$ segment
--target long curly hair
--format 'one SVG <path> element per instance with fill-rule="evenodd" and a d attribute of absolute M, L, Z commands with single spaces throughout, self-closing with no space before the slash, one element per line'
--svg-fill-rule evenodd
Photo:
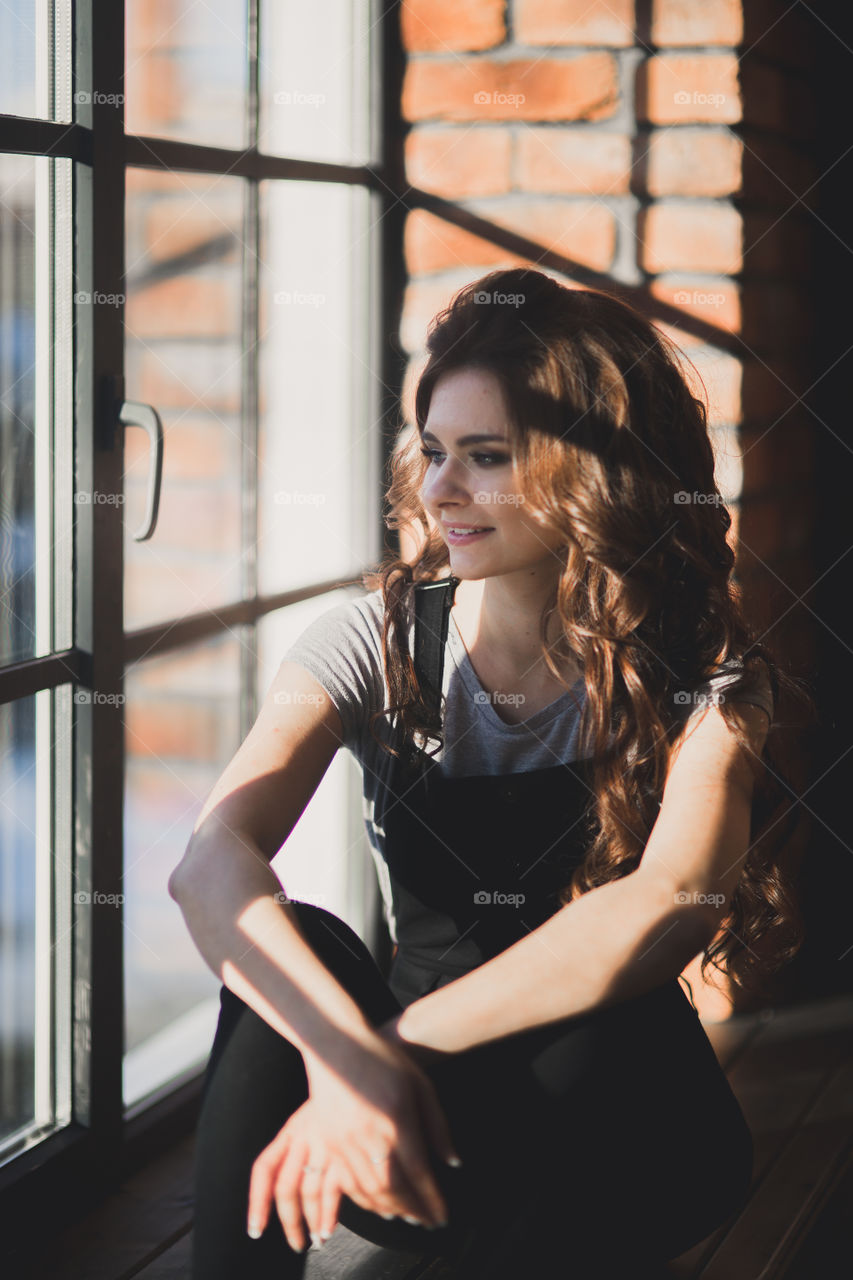
<path fill-rule="evenodd" d="M 738 586 L 731 579 L 735 556 L 726 538 L 732 521 L 716 485 L 705 403 L 693 394 L 679 364 L 680 349 L 628 303 L 606 292 L 564 286 L 538 270 L 524 268 L 492 272 L 461 289 L 428 326 L 426 362 L 415 389 L 416 429 L 391 457 L 385 526 L 423 530 L 421 546 L 408 560 L 393 552 L 362 578 L 366 590 L 383 589 L 383 660 L 391 703 L 370 717 L 371 733 L 385 750 L 410 760 L 415 739 L 443 741 L 441 716 L 418 683 L 408 643 L 415 584 L 445 577 L 449 559 L 446 543 L 420 501 L 426 467 L 421 441 L 434 387 L 442 374 L 472 367 L 495 375 L 506 397 L 514 470 L 529 509 L 565 539 L 561 575 L 542 613 L 540 633 L 546 667 L 568 688 L 559 668 L 573 665 L 583 672 L 586 694 L 580 726 L 593 793 L 585 814 L 586 855 L 558 896 L 563 906 L 596 886 L 618 879 L 637 867 L 658 813 L 670 759 L 685 722 L 677 710 L 724 662 L 742 663 L 745 682 L 763 661 L 770 678 L 777 715 L 760 758 L 751 748 L 733 707 L 735 685 L 717 704 L 729 728 L 749 758 L 755 780 L 750 847 L 724 919 L 702 955 L 701 974 L 711 965 L 747 992 L 762 991 L 767 978 L 791 960 L 804 941 L 804 923 L 785 853 L 800 818 L 798 797 L 773 749 L 781 689 L 814 709 L 806 683 L 783 672 L 745 620 Z M 374 729 L 377 718 L 394 716 L 398 750 L 380 740 Z M 557 609 L 564 633 L 550 648 L 545 641 L 548 618 Z"/>

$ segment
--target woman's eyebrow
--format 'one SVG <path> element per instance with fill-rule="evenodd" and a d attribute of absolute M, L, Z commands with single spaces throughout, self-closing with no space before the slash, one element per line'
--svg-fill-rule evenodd
<path fill-rule="evenodd" d="M 470 434 L 459 439 L 457 443 L 461 446 L 476 443 L 496 441 L 507 443 L 507 437 L 498 435 L 480 434 Z M 422 439 L 427 439 L 441 443 L 432 432 L 424 431 L 422 434 Z"/>

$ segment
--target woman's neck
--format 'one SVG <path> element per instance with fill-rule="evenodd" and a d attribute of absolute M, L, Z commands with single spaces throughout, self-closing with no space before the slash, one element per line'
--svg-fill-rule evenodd
<path fill-rule="evenodd" d="M 510 584 L 509 579 L 517 574 L 499 577 L 460 580 L 456 588 L 452 614 L 471 658 L 477 654 L 487 657 L 491 664 L 506 673 L 507 680 L 553 680 L 542 654 L 541 615 L 553 590 L 553 583 L 540 580 Z M 547 643 L 553 647 L 561 634 L 560 619 L 555 609 L 547 620 Z M 570 675 L 574 680 L 580 672 L 576 669 Z"/>

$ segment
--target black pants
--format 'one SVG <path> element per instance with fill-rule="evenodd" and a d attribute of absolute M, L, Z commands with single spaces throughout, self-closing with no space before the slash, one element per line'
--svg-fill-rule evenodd
<path fill-rule="evenodd" d="M 677 980 L 638 998 L 476 1047 L 428 1067 L 464 1167 L 455 1170 L 435 1158 L 434 1169 L 449 1209 L 449 1227 L 432 1231 L 368 1212 L 344 1196 L 337 1229 L 323 1248 L 297 1255 L 287 1243 L 273 1204 L 267 1229 L 258 1242 L 245 1235 L 251 1164 L 309 1094 L 301 1053 L 223 986 L 220 1018 L 209 1062 L 197 1138 L 193 1280 L 287 1280 L 291 1277 L 404 1277 L 419 1258 L 443 1257 L 466 1280 L 546 1274 L 589 1277 L 658 1276 L 660 1265 L 698 1242 L 741 1206 L 750 1183 L 753 1153 L 751 1136 L 706 1035 Z M 296 903 L 301 928 L 318 956 L 377 1026 L 402 1009 L 363 942 L 343 921 L 320 907 Z"/>

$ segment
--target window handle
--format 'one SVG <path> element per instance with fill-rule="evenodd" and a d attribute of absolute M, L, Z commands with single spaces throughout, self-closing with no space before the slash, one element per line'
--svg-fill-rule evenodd
<path fill-rule="evenodd" d="M 155 530 L 161 489 L 164 433 L 161 419 L 156 410 L 148 404 L 124 400 L 118 412 L 118 422 L 123 426 L 137 425 L 143 428 L 148 434 L 150 445 L 145 517 L 142 525 L 133 535 L 134 540 L 140 542 L 149 539 Z"/>

